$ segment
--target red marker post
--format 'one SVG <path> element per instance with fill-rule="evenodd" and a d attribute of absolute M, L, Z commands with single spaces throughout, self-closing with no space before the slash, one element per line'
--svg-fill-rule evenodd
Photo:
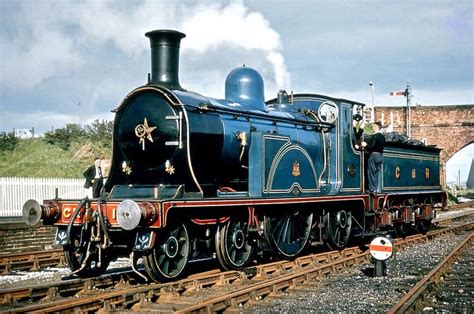
<path fill-rule="evenodd" d="M 369 246 L 369 250 L 371 254 L 375 261 L 374 276 L 378 277 L 379 276 L 384 276 L 386 273 L 386 266 L 385 261 L 392 256 L 393 252 L 393 244 L 388 238 L 384 237 L 377 237 L 373 239 Z"/>

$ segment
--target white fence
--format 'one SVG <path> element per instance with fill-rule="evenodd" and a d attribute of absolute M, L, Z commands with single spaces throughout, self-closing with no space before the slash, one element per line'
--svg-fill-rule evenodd
<path fill-rule="evenodd" d="M 56 189 L 58 189 L 58 197 L 64 199 L 83 199 L 87 194 L 90 198 L 93 195 L 91 189 L 83 189 L 85 179 L 53 178 L 30 178 L 8 177 L 0 177 L 0 217 L 11 216 L 22 216 L 22 207 L 25 202 L 30 199 L 35 199 L 41 204 L 44 199 L 51 199 L 55 197 Z"/>

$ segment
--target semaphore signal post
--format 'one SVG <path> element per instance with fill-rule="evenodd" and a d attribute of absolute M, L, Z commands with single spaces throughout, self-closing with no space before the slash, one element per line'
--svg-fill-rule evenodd
<path fill-rule="evenodd" d="M 407 82 L 407 86 L 405 90 L 406 91 L 390 92 L 390 96 L 405 96 L 406 98 L 407 103 L 406 120 L 406 133 L 407 137 L 411 138 L 411 99 L 412 95 L 411 86 L 409 82 Z"/>

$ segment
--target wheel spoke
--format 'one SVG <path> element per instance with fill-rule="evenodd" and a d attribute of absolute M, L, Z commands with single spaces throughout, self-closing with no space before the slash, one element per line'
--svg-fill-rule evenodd
<path fill-rule="evenodd" d="M 158 257 L 157 264 L 161 269 L 162 267 L 163 263 L 166 257 L 165 254 L 161 254 Z"/>
<path fill-rule="evenodd" d="M 290 244 L 294 242 L 295 238 L 294 237 L 293 226 L 292 222 L 293 222 L 291 217 L 292 216 L 288 217 L 287 229 L 286 234 L 287 234 L 286 239 L 286 243 Z"/>
<path fill-rule="evenodd" d="M 168 259 L 164 259 L 164 262 L 162 266 L 162 269 L 165 274 L 169 274 L 169 261 Z"/>
<path fill-rule="evenodd" d="M 290 223 L 290 218 L 288 217 L 286 217 L 283 231 L 283 238 L 281 240 L 282 243 L 288 243 L 290 239 L 289 240 L 290 233 L 289 235 Z"/>
<path fill-rule="evenodd" d="M 306 222 L 301 220 L 302 219 L 298 219 L 298 221 L 295 221 L 293 224 L 295 239 L 295 240 L 299 240 L 303 238 L 305 233 L 304 229 L 306 226 Z"/>
<path fill-rule="evenodd" d="M 279 242 L 283 242 L 283 237 L 285 236 L 284 232 L 286 221 L 285 222 L 283 218 L 281 221 L 282 222 L 277 225 L 279 226 L 275 228 L 275 233 L 274 231 L 276 241 Z"/>
<path fill-rule="evenodd" d="M 237 255 L 237 251 L 235 248 L 233 251 L 232 249 L 230 256 L 231 254 L 231 260 L 238 262 L 237 261 L 236 257 Z"/>

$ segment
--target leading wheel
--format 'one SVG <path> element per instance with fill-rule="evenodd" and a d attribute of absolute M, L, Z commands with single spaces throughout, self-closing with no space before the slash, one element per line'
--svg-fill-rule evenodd
<path fill-rule="evenodd" d="M 78 228 L 76 227 L 71 230 L 71 235 L 70 244 L 64 246 L 63 249 L 66 263 L 73 272 L 80 277 L 94 277 L 103 274 L 106 270 L 110 262 L 110 260 L 106 254 L 98 246 L 99 244 L 90 243 L 90 230 L 83 228 Z"/>
<path fill-rule="evenodd" d="M 340 250 L 346 247 L 349 240 L 351 230 L 352 218 L 351 211 L 347 212 L 343 210 L 337 211 L 330 211 L 325 215 L 324 219 L 326 223 L 326 228 L 325 241 L 328 247 L 333 250 Z"/>
<path fill-rule="evenodd" d="M 187 266 L 190 250 L 190 243 L 188 231 L 185 225 L 181 223 L 181 225 L 176 226 L 159 231 L 156 237 L 154 245 L 150 252 L 144 255 L 143 259 L 146 271 L 153 280 L 163 282 L 175 279 L 181 275 Z"/>
<path fill-rule="evenodd" d="M 309 239 L 314 214 L 296 210 L 287 215 L 269 216 L 264 217 L 265 228 L 264 229 L 264 234 L 267 241 L 274 252 L 278 255 L 285 258 L 291 258 L 296 256 L 303 251 L 307 244 Z"/>
<path fill-rule="evenodd" d="M 226 269 L 241 269 L 247 264 L 251 257 L 252 253 L 252 247 L 248 242 L 249 238 L 248 231 L 248 221 L 241 218 L 231 218 L 227 223 L 219 227 L 216 233 L 215 243 L 217 256 L 222 266 Z"/>

